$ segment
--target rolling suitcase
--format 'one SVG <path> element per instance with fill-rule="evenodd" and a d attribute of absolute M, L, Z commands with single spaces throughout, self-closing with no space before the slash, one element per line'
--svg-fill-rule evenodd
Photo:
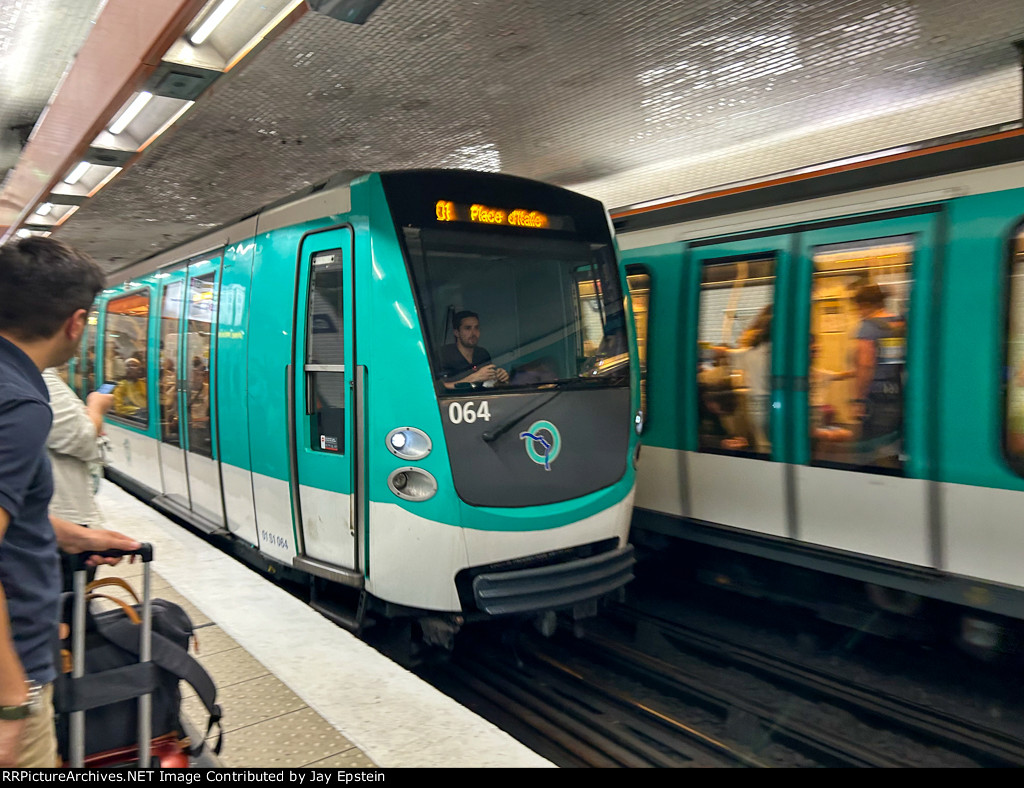
<path fill-rule="evenodd" d="M 143 595 L 135 606 L 98 592 L 95 588 L 113 584 L 135 593 L 124 581 L 113 578 L 86 585 L 85 557 L 77 560 L 73 593 L 66 596 L 64 610 L 70 601 L 70 648 L 61 653 L 70 656 L 69 672 L 61 675 L 56 684 L 55 705 L 58 715 L 58 740 L 65 765 L 72 767 L 188 768 L 190 755 L 199 754 L 205 743 L 192 748 L 184 734 L 179 716 L 180 694 L 177 683 L 183 679 L 191 684 L 210 715 L 207 736 L 221 716 L 215 701 L 216 689 L 206 670 L 186 651 L 193 629 L 186 613 L 174 603 L 152 599 L 151 584 L 152 545 L 144 544 L 135 552 L 110 551 L 103 556 L 139 555 L 143 564 Z M 118 604 L 118 608 L 97 613 L 89 609 L 89 602 L 99 596 Z M 160 728 L 154 738 L 154 723 Z M 220 751 L 219 739 L 213 751 Z"/>

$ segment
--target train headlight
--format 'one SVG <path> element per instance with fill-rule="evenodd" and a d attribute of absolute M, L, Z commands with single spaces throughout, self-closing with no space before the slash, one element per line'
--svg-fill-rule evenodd
<path fill-rule="evenodd" d="M 404 500 L 417 501 L 426 501 L 436 494 L 438 487 L 436 480 L 432 475 L 421 469 L 412 467 L 406 467 L 393 470 L 388 479 L 388 485 L 393 493 Z"/>
<path fill-rule="evenodd" d="M 386 444 L 389 451 L 400 458 L 408 460 L 421 460 L 429 454 L 432 448 L 432 444 L 428 436 L 422 431 L 413 427 L 400 427 L 389 432 L 386 438 Z"/>
<path fill-rule="evenodd" d="M 644 427 L 644 415 L 642 410 L 638 410 L 635 415 L 634 421 L 635 429 L 637 435 L 641 435 Z"/>

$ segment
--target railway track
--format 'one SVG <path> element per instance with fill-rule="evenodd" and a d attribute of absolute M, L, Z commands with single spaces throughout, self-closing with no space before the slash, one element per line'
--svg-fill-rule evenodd
<path fill-rule="evenodd" d="M 636 768 L 641 767 L 687 768 L 692 767 L 763 767 L 769 764 L 706 733 L 699 728 L 649 704 L 639 702 L 609 682 L 593 679 L 558 660 L 529 637 L 513 646 L 499 641 L 475 639 L 464 643 L 450 663 L 419 671 L 422 676 L 559 766 L 566 767 Z"/>
<path fill-rule="evenodd" d="M 727 680 L 717 686 L 701 673 L 704 693 L 714 697 L 723 709 L 726 703 L 734 703 L 737 683 L 735 673 L 742 672 L 777 689 L 777 695 L 786 699 L 783 705 L 739 699 L 739 707 L 752 717 L 765 735 L 786 736 L 786 730 L 797 731 L 801 737 L 814 737 L 824 742 L 831 737 L 816 723 L 809 727 L 794 717 L 795 700 L 834 710 L 862 726 L 884 732 L 891 745 L 895 739 L 903 740 L 902 746 L 888 746 L 885 753 L 867 752 L 860 765 L 920 766 L 943 753 L 963 760 L 962 764 L 989 767 L 1024 767 L 1024 742 L 997 729 L 893 695 L 878 688 L 855 683 L 841 675 L 816 669 L 624 606 L 615 607 L 612 618 L 632 629 L 632 643 L 604 634 L 589 631 L 585 640 L 592 657 L 635 671 L 638 664 L 655 681 L 671 689 L 675 683 L 692 683 L 694 676 L 679 677 L 682 672 L 673 654 L 712 663 Z M 839 742 L 836 751 L 850 748 L 850 743 Z"/>
<path fill-rule="evenodd" d="M 922 767 L 1003 767 L 1024 765 L 1024 743 L 997 730 L 769 654 L 624 607 L 617 607 L 608 619 L 585 629 L 579 638 L 564 633 L 547 640 L 525 630 L 513 641 L 476 638 L 462 643 L 451 663 L 424 677 L 560 766 L 587 767 Z"/>

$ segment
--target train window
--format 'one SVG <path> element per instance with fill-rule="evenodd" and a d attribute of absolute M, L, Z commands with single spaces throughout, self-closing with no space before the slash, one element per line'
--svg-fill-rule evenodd
<path fill-rule="evenodd" d="M 649 423 L 650 416 L 647 404 L 647 370 L 648 320 L 650 305 L 651 275 L 645 266 L 638 264 L 626 266 L 627 276 L 627 282 L 631 299 L 636 330 L 636 337 L 640 368 L 641 386 L 641 408 Z"/>
<path fill-rule="evenodd" d="M 147 367 L 146 352 L 148 344 L 149 307 L 150 293 L 148 289 L 111 299 L 106 306 L 106 318 L 104 356 L 104 381 L 114 383 L 114 402 L 111 413 L 114 417 L 142 427 L 148 427 Z"/>
<path fill-rule="evenodd" d="M 1004 447 L 1008 461 L 1018 474 L 1024 475 L 1024 227 L 1020 227 L 1013 242 L 1008 293 L 1009 300 L 1006 351 Z"/>
<path fill-rule="evenodd" d="M 97 388 L 95 363 L 99 310 L 96 306 L 90 310 L 87 319 L 86 333 L 80 348 L 77 366 L 77 391 L 82 399 Z"/>
<path fill-rule="evenodd" d="M 770 456 L 771 336 L 776 263 L 773 255 L 748 259 L 706 262 L 702 272 L 698 332 L 699 359 L 697 372 L 699 421 L 699 446 L 702 451 L 721 452 L 766 458 Z"/>
<path fill-rule="evenodd" d="M 213 458 L 212 446 L 210 373 L 212 330 L 217 316 L 217 297 L 215 283 L 215 274 L 211 273 L 202 276 L 190 278 L 185 343 L 185 358 L 188 359 L 185 412 L 188 426 L 188 451 L 206 457 Z"/>
<path fill-rule="evenodd" d="M 809 388 L 811 453 L 813 463 L 851 469 L 899 473 L 903 462 L 903 425 L 907 318 L 912 279 L 913 240 L 909 235 L 859 242 L 815 247 L 813 253 L 814 270 L 811 297 L 811 322 Z"/>
<path fill-rule="evenodd" d="M 160 320 L 159 369 L 159 401 L 161 428 L 161 440 L 173 446 L 180 446 L 178 410 L 178 385 L 177 362 L 179 344 L 178 337 L 181 316 L 184 286 L 184 281 L 174 281 L 164 287 Z"/>
<path fill-rule="evenodd" d="M 544 237 L 516 237 L 513 242 L 500 235 L 454 230 L 409 230 L 405 232 L 411 255 L 418 302 L 432 352 L 431 357 L 439 390 L 458 394 L 485 385 L 496 395 L 512 390 L 574 384 L 628 386 L 629 354 L 626 340 L 623 296 L 614 255 L 608 245 Z"/>
<path fill-rule="evenodd" d="M 345 445 L 345 425 L 344 281 L 342 250 L 316 252 L 311 259 L 305 363 L 307 401 L 307 413 L 312 419 L 310 432 L 312 450 L 343 454 Z"/>

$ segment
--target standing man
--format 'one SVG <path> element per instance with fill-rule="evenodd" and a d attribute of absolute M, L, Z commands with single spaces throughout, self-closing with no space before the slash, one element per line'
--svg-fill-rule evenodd
<path fill-rule="evenodd" d="M 480 383 L 493 385 L 497 383 L 507 383 L 509 378 L 507 371 L 492 364 L 489 352 L 479 345 L 480 333 L 480 322 L 477 313 L 466 310 L 455 313 L 452 320 L 455 343 L 442 347 L 441 360 L 442 382 L 445 388 L 452 389 L 458 383 Z"/>
<path fill-rule="evenodd" d="M 63 364 L 76 352 L 85 328 L 88 309 L 103 286 L 103 273 L 93 261 L 58 241 L 46 238 L 29 238 L 0 247 L 0 767 L 54 767 L 57 758 L 52 701 L 52 683 L 57 676 L 54 653 L 61 583 L 57 546 L 69 553 L 83 553 L 113 549 L 137 550 L 139 544 L 120 533 L 83 527 L 47 514 L 53 486 L 46 445 L 52 417 L 42 370 Z M 92 558 L 92 564 L 108 561 Z"/>

